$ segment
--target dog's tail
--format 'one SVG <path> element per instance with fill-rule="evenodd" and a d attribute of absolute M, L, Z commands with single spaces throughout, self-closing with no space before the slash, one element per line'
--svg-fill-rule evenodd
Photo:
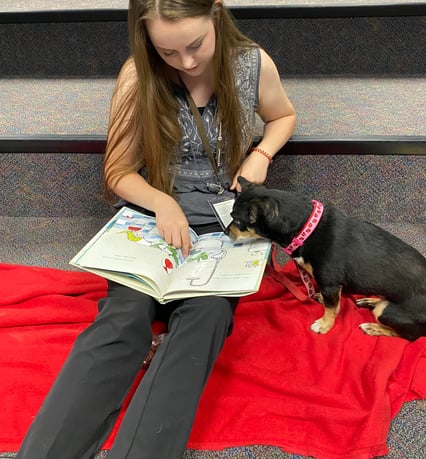
<path fill-rule="evenodd" d="M 410 298 L 397 302 L 390 302 L 378 319 L 380 323 L 395 330 L 400 337 L 413 341 L 423 336 L 426 336 L 426 295 L 417 295 Z"/>

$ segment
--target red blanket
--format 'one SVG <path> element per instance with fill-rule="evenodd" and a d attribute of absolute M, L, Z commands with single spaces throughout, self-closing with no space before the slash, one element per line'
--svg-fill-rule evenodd
<path fill-rule="evenodd" d="M 363 334 L 357 325 L 372 318 L 370 311 L 356 308 L 351 298 L 344 298 L 341 312 L 332 331 L 325 335 L 316 335 L 309 330 L 310 324 L 322 314 L 322 307 L 314 302 L 301 303 L 278 282 L 266 276 L 258 293 L 242 299 L 237 309 L 233 334 L 228 338 L 203 395 L 188 447 L 198 449 L 221 449 L 226 447 L 259 444 L 280 446 L 287 451 L 314 456 L 318 459 L 361 459 L 387 454 L 386 439 L 390 422 L 405 401 L 426 397 L 426 337 L 411 343 L 399 338 L 370 337 Z M 62 364 L 75 338 L 95 317 L 97 299 L 105 294 L 106 284 L 104 280 L 88 273 L 0 264 L 0 408 L 4 421 L 0 430 L 0 451 L 16 451 L 31 421 Z M 293 264 L 289 262 L 285 272 L 302 288 Z M 113 434 L 105 446 L 110 447 Z"/>

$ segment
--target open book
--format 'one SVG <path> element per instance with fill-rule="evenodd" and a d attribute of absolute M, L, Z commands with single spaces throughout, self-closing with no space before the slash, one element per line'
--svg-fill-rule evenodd
<path fill-rule="evenodd" d="M 269 255 L 271 244 L 268 240 L 257 239 L 241 242 L 234 242 L 222 232 L 209 233 L 199 236 L 191 229 L 192 248 L 187 258 L 183 258 L 180 250 L 166 243 L 158 233 L 154 218 L 128 208 L 123 207 L 82 249 L 69 263 L 74 266 L 146 293 L 162 303 L 181 298 L 210 295 L 231 296 L 243 296 L 256 292 L 259 288 Z"/>

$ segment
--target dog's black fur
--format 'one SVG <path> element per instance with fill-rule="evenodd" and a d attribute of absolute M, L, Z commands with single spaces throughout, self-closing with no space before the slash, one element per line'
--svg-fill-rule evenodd
<path fill-rule="evenodd" d="M 417 250 L 378 226 L 346 214 L 331 204 L 325 204 L 323 215 L 317 227 L 304 244 L 293 252 L 292 257 L 312 274 L 320 290 L 319 300 L 324 306 L 324 316 L 313 323 L 311 329 L 318 333 L 327 333 L 333 326 L 340 307 L 341 291 L 368 296 L 372 295 L 379 298 L 364 298 L 356 302 L 358 306 L 371 308 L 378 322 L 359 325 L 369 335 L 399 336 L 412 341 L 426 334 L 426 259 Z M 239 176 L 242 191 L 237 197 L 231 215 L 233 220 L 225 232 L 234 239 L 254 236 L 267 238 L 285 248 L 299 232 L 311 214 L 313 206 L 310 199 L 286 191 L 271 189 L 251 183 Z"/>

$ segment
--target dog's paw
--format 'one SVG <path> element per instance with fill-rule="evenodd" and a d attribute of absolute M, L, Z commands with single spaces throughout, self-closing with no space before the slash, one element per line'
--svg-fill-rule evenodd
<path fill-rule="evenodd" d="M 356 306 L 359 307 L 363 308 L 374 309 L 378 302 L 382 301 L 381 300 L 376 298 L 361 298 L 357 300 L 356 301 Z"/>
<path fill-rule="evenodd" d="M 359 328 L 366 334 L 372 336 L 379 336 L 379 334 L 377 328 L 377 324 L 373 323 L 363 323 L 359 325 Z"/>
<path fill-rule="evenodd" d="M 359 325 L 359 327 L 364 333 L 370 336 L 398 336 L 398 334 L 393 330 L 378 323 L 363 323 Z"/>
<path fill-rule="evenodd" d="M 326 334 L 332 328 L 333 324 L 331 324 L 325 321 L 324 318 L 320 318 L 313 323 L 312 324 L 310 328 L 313 332 L 320 334 Z"/>

